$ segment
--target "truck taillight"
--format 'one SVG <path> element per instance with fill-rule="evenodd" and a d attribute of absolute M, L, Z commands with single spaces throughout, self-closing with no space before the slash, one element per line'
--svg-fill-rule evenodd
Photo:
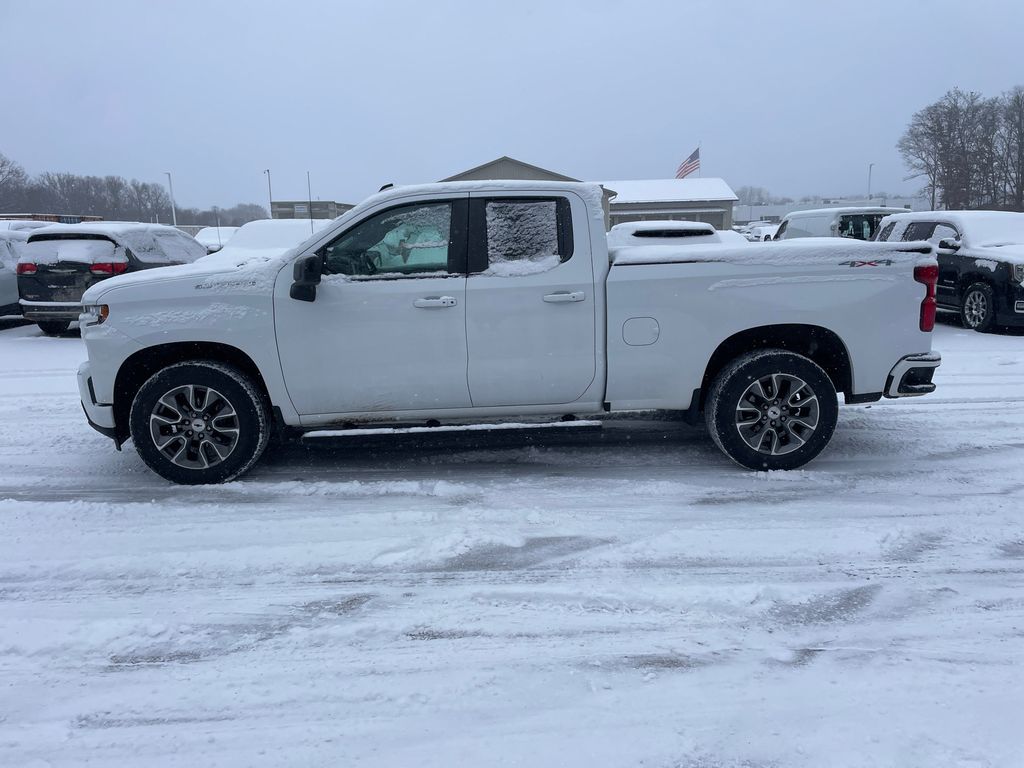
<path fill-rule="evenodd" d="M 934 329 L 937 308 L 936 299 L 936 292 L 938 276 L 938 265 L 926 265 L 914 267 L 914 280 L 926 286 L 926 295 L 921 304 L 919 326 L 921 331 L 930 332 Z"/>
<path fill-rule="evenodd" d="M 126 271 L 128 265 L 124 262 L 108 262 L 104 263 L 95 263 L 91 265 L 90 272 L 95 275 L 115 275 L 120 274 Z"/>
<path fill-rule="evenodd" d="M 37 273 L 37 265 L 34 263 L 17 263 L 16 272 L 19 275 L 33 275 Z"/>

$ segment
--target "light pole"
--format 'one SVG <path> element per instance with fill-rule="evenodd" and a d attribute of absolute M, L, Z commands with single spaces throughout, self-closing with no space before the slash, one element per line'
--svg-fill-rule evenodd
<path fill-rule="evenodd" d="M 871 200 L 871 189 L 872 171 L 874 163 L 869 163 L 868 175 L 867 196 L 868 202 L 872 201 Z"/>
<path fill-rule="evenodd" d="M 273 219 L 272 200 L 271 173 L 270 169 L 265 169 L 264 172 L 266 174 L 268 183 L 268 200 L 270 207 L 270 215 Z"/>
<path fill-rule="evenodd" d="M 177 226 L 176 219 L 176 209 L 173 190 L 173 185 L 170 171 L 164 173 L 168 178 L 169 187 L 171 203 L 172 207 L 172 220 L 173 226 Z"/>

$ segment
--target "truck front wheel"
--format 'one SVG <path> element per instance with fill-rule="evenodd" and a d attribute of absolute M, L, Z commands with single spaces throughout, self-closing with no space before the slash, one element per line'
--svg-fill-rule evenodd
<path fill-rule="evenodd" d="M 173 482 L 181 484 L 205 484 L 225 482 L 236 478 L 252 467 L 266 449 L 270 434 L 268 413 L 264 399 L 250 378 L 235 368 L 213 361 L 192 361 L 168 366 L 150 377 L 139 390 L 132 403 L 129 420 L 131 436 L 141 458 L 156 473 Z"/>
<path fill-rule="evenodd" d="M 706 402 L 705 416 L 709 432 L 717 446 L 736 463 L 748 469 L 759 470 L 795 469 L 812 460 L 824 449 L 833 434 L 838 415 L 836 389 L 823 369 L 807 357 L 777 349 L 747 353 L 726 366 L 715 379 Z"/>

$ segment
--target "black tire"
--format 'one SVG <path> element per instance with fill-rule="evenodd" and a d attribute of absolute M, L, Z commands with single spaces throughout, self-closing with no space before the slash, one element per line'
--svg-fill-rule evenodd
<path fill-rule="evenodd" d="M 227 482 L 243 474 L 253 466 L 266 449 L 270 435 L 270 423 L 266 401 L 250 377 L 230 366 L 212 361 L 190 361 L 169 366 L 157 372 L 144 383 L 133 400 L 129 420 L 130 433 L 140 457 L 154 472 L 175 483 L 191 485 Z"/>
<path fill-rule="evenodd" d="M 38 321 L 37 324 L 44 334 L 48 336 L 58 336 L 67 332 L 70 326 L 70 321 Z"/>
<path fill-rule="evenodd" d="M 838 406 L 835 387 L 823 369 L 807 357 L 778 349 L 769 349 L 742 355 L 725 367 L 714 380 L 706 402 L 705 415 L 708 430 L 719 449 L 740 466 L 757 471 L 796 469 L 811 461 L 826 447 L 834 431 L 838 416 Z"/>
<path fill-rule="evenodd" d="M 963 293 L 960 315 L 963 326 L 979 332 L 987 332 L 993 328 L 995 320 L 995 302 L 994 291 L 989 284 L 982 282 L 977 282 L 968 286 Z"/>

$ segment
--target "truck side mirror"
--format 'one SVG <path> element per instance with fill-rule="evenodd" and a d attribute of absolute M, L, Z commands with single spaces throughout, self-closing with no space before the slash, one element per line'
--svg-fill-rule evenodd
<path fill-rule="evenodd" d="M 303 301 L 312 302 L 316 300 L 316 287 L 321 281 L 323 264 L 322 257 L 318 255 L 311 255 L 299 260 L 294 264 L 293 275 L 293 282 L 290 288 L 289 294 L 292 299 Z"/>
<path fill-rule="evenodd" d="M 959 240 L 951 238 L 940 239 L 938 246 L 938 250 L 944 250 L 952 252 L 956 252 L 960 249 L 961 245 Z"/>

